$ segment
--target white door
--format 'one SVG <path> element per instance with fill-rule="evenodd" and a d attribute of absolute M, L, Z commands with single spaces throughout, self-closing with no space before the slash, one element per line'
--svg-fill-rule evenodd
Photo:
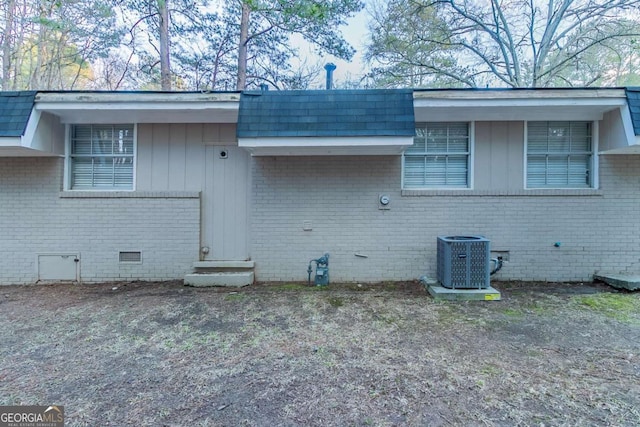
<path fill-rule="evenodd" d="M 37 258 L 38 280 L 51 281 L 78 281 L 79 257 L 77 254 L 39 254 Z"/>
<path fill-rule="evenodd" d="M 232 260 L 236 261 L 249 259 L 248 247 L 249 233 L 249 223 L 248 211 L 249 207 L 250 173 L 249 169 L 250 159 L 248 152 L 236 146 L 206 146 L 205 150 L 206 160 L 206 168 L 203 198 L 202 227 L 202 248 L 208 248 L 208 253 L 203 253 L 205 260 Z"/>

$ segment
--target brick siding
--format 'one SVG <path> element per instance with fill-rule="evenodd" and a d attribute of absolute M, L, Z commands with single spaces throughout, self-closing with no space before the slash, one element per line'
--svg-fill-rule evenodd
<path fill-rule="evenodd" d="M 640 266 L 640 156 L 600 156 L 600 190 L 521 191 L 415 192 L 401 192 L 401 158 L 393 156 L 329 157 L 257 157 L 253 159 L 252 255 L 256 263 L 256 279 L 262 281 L 287 280 L 306 280 L 308 261 L 329 251 L 331 280 L 368 281 L 415 279 L 423 275 L 436 277 L 436 236 L 478 234 L 490 238 L 492 250 L 509 251 L 509 261 L 494 278 L 498 280 L 589 281 L 595 272 L 637 272 Z M 378 199 L 383 192 L 391 197 L 390 210 L 379 210 Z M 312 231 L 303 231 L 304 221 L 311 221 Z"/>
<path fill-rule="evenodd" d="M 83 192 L 75 194 L 62 193 L 63 160 L 59 158 L 0 158 L 0 284 L 20 284 L 33 283 L 38 279 L 37 254 L 80 253 L 80 275 L 83 282 L 130 280 L 157 280 L 180 279 L 191 270 L 192 263 L 198 259 L 200 212 L 200 201 L 197 192 L 169 193 L 140 193 L 140 198 L 131 193 L 117 194 Z M 119 263 L 119 251 L 142 251 L 142 264 Z"/>

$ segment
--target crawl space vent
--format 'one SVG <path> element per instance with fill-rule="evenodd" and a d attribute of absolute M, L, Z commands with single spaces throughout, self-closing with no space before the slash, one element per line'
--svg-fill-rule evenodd
<path fill-rule="evenodd" d="M 142 259 L 141 258 L 141 252 L 137 251 L 129 251 L 127 252 L 119 252 L 119 262 L 122 263 L 141 263 Z"/>

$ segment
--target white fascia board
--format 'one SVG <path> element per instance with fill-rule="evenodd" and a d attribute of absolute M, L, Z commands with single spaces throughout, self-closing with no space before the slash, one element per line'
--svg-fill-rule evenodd
<path fill-rule="evenodd" d="M 32 110 L 26 126 L 24 134 L 21 136 L 0 138 L 0 147 L 5 147 L 24 148 L 31 149 L 33 144 L 33 140 L 40 118 L 41 113 L 34 110 Z"/>
<path fill-rule="evenodd" d="M 22 147 L 20 146 L 6 146 L 0 145 L 0 157 L 59 157 L 61 156 L 52 153 L 40 150 Z"/>
<path fill-rule="evenodd" d="M 255 156 L 282 155 L 397 155 L 402 153 L 405 149 L 413 144 L 413 137 L 409 136 L 389 136 L 385 137 L 375 136 L 365 137 L 300 137 L 238 138 L 238 146 L 246 149 Z"/>
<path fill-rule="evenodd" d="M 433 89 L 424 91 L 420 90 L 414 91 L 414 99 L 420 99 L 441 98 L 470 100 L 479 99 L 526 99 L 580 98 L 625 98 L 626 94 L 624 89 L 616 88 L 597 88 L 599 89 L 585 88 L 580 89 L 572 88 L 555 88 L 551 89 L 547 88 L 543 89 L 529 88 L 531 89 L 479 89 L 459 90 L 443 89 L 435 90 Z"/>
<path fill-rule="evenodd" d="M 414 107 L 418 108 L 423 107 L 435 107 L 439 108 L 448 107 L 478 107 L 480 108 L 521 107 L 572 106 L 604 106 L 613 107 L 626 105 L 626 98 L 595 98 L 530 98 L 508 99 L 436 99 L 432 98 L 424 99 L 414 99 Z"/>
<path fill-rule="evenodd" d="M 147 92 L 122 92 L 118 91 L 112 92 L 92 92 L 75 91 L 71 92 L 39 92 L 36 97 L 36 103 L 54 103 L 58 102 L 65 103 L 106 103 L 110 102 L 117 103 L 147 102 L 148 103 L 162 103 L 189 102 L 193 103 L 212 102 L 239 102 L 240 98 L 240 92 Z"/>
<path fill-rule="evenodd" d="M 626 106 L 626 98 L 552 98 L 514 99 L 429 99 L 414 99 L 414 110 L 417 121 L 494 121 L 511 120 L 515 121 L 536 120 L 602 120 L 604 113 L 620 107 Z"/>
<path fill-rule="evenodd" d="M 22 137 L 21 145 L 26 148 L 32 148 L 35 134 L 41 116 L 41 112 L 33 108 L 27 123 L 24 134 Z"/>
<path fill-rule="evenodd" d="M 598 154 L 605 155 L 636 155 L 640 154 L 640 137 L 636 137 L 636 143 L 632 144 L 627 147 L 622 147 L 604 151 L 602 151 Z"/>
<path fill-rule="evenodd" d="M 163 102 L 159 101 L 149 102 L 115 102 L 40 102 L 35 105 L 36 110 L 52 112 L 59 111 L 88 110 L 105 111 L 118 110 L 145 110 L 152 111 L 157 110 L 161 111 L 168 110 L 174 110 L 185 111 L 194 110 L 198 111 L 203 110 L 239 110 L 239 102 L 212 101 L 204 102 Z"/>
<path fill-rule="evenodd" d="M 628 146 L 638 144 L 638 138 L 635 134 L 631 114 L 628 106 L 625 102 L 625 105 L 620 107 L 620 110 L 622 121 L 623 126 L 627 141 Z"/>
<path fill-rule="evenodd" d="M 22 147 L 22 137 L 0 137 L 0 147 Z"/>
<path fill-rule="evenodd" d="M 166 101 L 148 102 L 76 102 L 49 102 L 36 104 L 36 110 L 50 113 L 58 117 L 61 123 L 86 124 L 113 123 L 236 123 L 238 119 L 239 103 L 235 102 L 214 101 L 198 102 L 170 102 Z"/>

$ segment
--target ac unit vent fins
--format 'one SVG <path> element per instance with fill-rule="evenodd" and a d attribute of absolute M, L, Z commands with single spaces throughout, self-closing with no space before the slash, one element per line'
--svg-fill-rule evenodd
<path fill-rule="evenodd" d="M 141 252 L 130 251 L 124 252 L 120 251 L 122 252 L 119 252 L 119 262 L 122 263 L 141 263 L 142 259 L 141 254 Z"/>
<path fill-rule="evenodd" d="M 490 241 L 482 236 L 439 236 L 437 242 L 437 272 L 438 280 L 443 287 L 454 289 L 458 288 L 465 289 L 484 289 L 490 287 Z"/>

